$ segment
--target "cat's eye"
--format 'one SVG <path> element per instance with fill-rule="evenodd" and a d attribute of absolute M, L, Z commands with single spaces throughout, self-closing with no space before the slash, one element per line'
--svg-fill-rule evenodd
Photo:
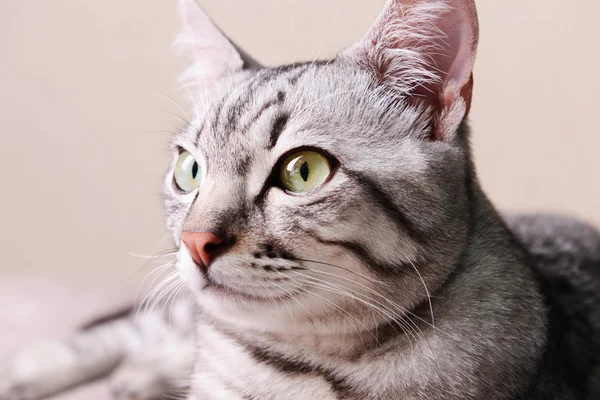
<path fill-rule="evenodd" d="M 296 193 L 304 193 L 315 189 L 324 183 L 331 174 L 332 168 L 329 158 L 319 152 L 308 150 L 293 153 L 286 157 L 281 165 L 279 173 L 280 183 L 285 190 Z"/>
<path fill-rule="evenodd" d="M 196 189 L 200 184 L 200 177 L 201 173 L 199 164 L 188 151 L 183 151 L 179 156 L 175 168 L 174 174 L 175 182 L 179 189 L 185 192 L 190 192 Z"/>

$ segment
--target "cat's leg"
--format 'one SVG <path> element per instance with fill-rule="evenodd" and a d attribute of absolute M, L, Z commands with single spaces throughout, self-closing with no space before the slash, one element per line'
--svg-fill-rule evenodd
<path fill-rule="evenodd" d="M 40 399 L 107 375 L 114 370 L 128 351 L 139 344 L 139 336 L 129 318 L 120 318 L 82 330 L 69 339 L 62 341 L 45 341 L 34 344 L 17 353 L 0 363 L 0 400 L 29 400 Z"/>
<path fill-rule="evenodd" d="M 115 399 L 120 400 L 146 400 L 170 398 L 183 398 L 188 389 L 190 376 L 193 366 L 194 345 L 191 337 L 174 336 L 165 340 L 165 342 L 151 348 L 146 348 L 136 354 L 130 355 L 112 375 L 109 381 L 109 385 Z"/>

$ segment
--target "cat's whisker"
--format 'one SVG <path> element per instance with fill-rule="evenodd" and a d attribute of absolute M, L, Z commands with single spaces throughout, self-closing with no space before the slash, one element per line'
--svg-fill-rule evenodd
<path fill-rule="evenodd" d="M 160 311 L 161 315 L 167 315 L 170 323 L 171 321 L 170 317 L 172 309 L 172 303 L 170 303 L 172 296 L 176 293 L 178 289 L 182 287 L 182 282 L 179 280 L 174 280 L 155 300 L 157 302 L 154 304 L 160 304 Z"/>
<path fill-rule="evenodd" d="M 175 270 L 145 295 L 140 303 L 141 306 L 139 310 L 141 314 L 145 314 L 151 309 L 155 307 L 162 298 L 162 292 L 172 285 L 174 281 L 175 283 L 179 278 L 178 274 Z"/>
<path fill-rule="evenodd" d="M 171 249 L 152 255 L 147 255 L 129 252 L 128 255 L 134 257 L 144 259 L 148 259 L 153 260 L 164 257 L 169 256 L 175 255 L 177 253 L 178 249 Z"/>
<path fill-rule="evenodd" d="M 335 24 L 335 20 L 333 17 L 329 27 L 324 39 L 323 40 L 320 45 L 313 60 L 310 65 L 310 67 L 313 67 L 320 54 L 326 43 L 332 31 Z"/>
<path fill-rule="evenodd" d="M 386 307 L 382 308 L 362 298 L 357 297 L 358 293 L 355 291 L 351 291 L 350 288 L 342 286 L 314 277 L 301 273 L 296 271 L 296 274 L 300 275 L 310 280 L 316 286 L 353 299 L 356 300 L 374 310 L 388 319 L 389 322 L 397 325 L 405 332 L 412 336 L 417 341 L 416 331 L 414 331 L 408 326 L 407 326 L 405 321 L 397 319 L 402 315 L 396 315 Z"/>
<path fill-rule="evenodd" d="M 340 276 L 329 272 L 317 269 L 311 269 L 312 272 L 316 272 L 333 276 L 352 282 L 368 290 L 373 294 L 385 301 L 390 303 L 394 307 L 402 307 L 393 303 L 387 298 L 373 289 L 365 285 L 345 277 Z M 404 308 L 401 308 L 402 312 L 427 325 L 433 328 L 438 332 L 442 333 L 446 335 L 450 335 L 450 334 L 432 324 L 431 322 L 426 320 L 409 310 Z M 305 260 L 300 259 L 296 259 L 296 260 L 326 265 L 339 268 L 346 269 L 332 264 L 322 262 Z M 378 285 L 383 284 L 389 286 L 387 283 L 380 281 L 372 279 L 359 275 L 364 279 L 370 282 L 377 283 Z M 349 272 L 353 272 L 354 271 L 346 270 Z"/>
<path fill-rule="evenodd" d="M 148 273 L 146 275 L 142 280 L 138 286 L 138 292 L 136 292 L 136 296 L 139 292 L 139 290 L 142 290 L 148 282 L 147 281 L 152 278 L 154 280 L 147 286 L 153 287 L 156 281 L 161 278 L 159 275 L 160 273 L 164 272 L 174 266 L 177 260 L 172 260 L 158 266 L 154 268 Z"/>
<path fill-rule="evenodd" d="M 419 277 L 421 281 L 425 291 L 428 300 L 430 312 L 431 314 L 431 324 L 434 328 L 435 327 L 435 323 L 433 307 L 429 290 L 421 274 L 418 269 L 413 262 L 405 255 L 404 256 L 412 267 Z"/>
<path fill-rule="evenodd" d="M 173 104 L 185 115 L 188 120 L 192 120 L 192 119 L 186 111 L 182 108 L 180 104 L 171 97 L 159 90 L 154 88 L 147 88 L 146 91 L 153 92 L 158 94 L 162 96 L 168 101 Z"/>
<path fill-rule="evenodd" d="M 336 54 L 333 54 L 327 61 L 324 65 L 325 66 L 321 67 L 312 80 L 308 85 L 308 87 L 312 87 L 318 78 L 323 72 L 326 68 L 337 56 Z M 301 97 L 297 100 L 297 104 L 301 104 L 305 97 L 308 92 L 308 91 L 303 93 Z M 316 60 L 316 57 L 315 60 L 311 65 L 311 67 L 313 67 Z"/>
<path fill-rule="evenodd" d="M 349 321 L 353 321 L 357 323 L 363 327 L 363 331 L 366 331 L 370 333 L 376 341 L 378 341 L 377 337 L 369 330 L 363 322 L 346 310 L 340 306 L 321 296 L 310 290 L 310 287 L 307 286 L 306 283 L 311 283 L 307 281 L 301 282 L 290 276 L 287 277 L 304 287 L 303 293 L 308 294 L 321 300 L 331 305 L 334 309 L 342 314 L 346 319 L 350 318 Z M 362 340 L 361 332 L 355 324 L 354 326 L 351 322 L 351 325 Z"/>
<path fill-rule="evenodd" d="M 188 125 L 193 125 L 189 120 L 185 118 L 178 114 L 171 111 L 156 108 L 152 108 L 149 110 L 153 111 L 157 111 L 172 115 L 180 119 Z"/>
<path fill-rule="evenodd" d="M 195 98 L 190 91 L 188 85 L 182 84 L 178 85 L 183 88 L 191 101 L 193 106 L 195 107 L 196 111 L 200 110 L 200 108 L 197 103 Z M 175 79 L 175 81 L 180 81 L 179 76 L 181 75 L 176 74 L 171 68 L 167 67 L 166 69 L 168 70 Z"/>
<path fill-rule="evenodd" d="M 161 133 L 173 135 L 176 135 L 180 132 L 168 130 L 149 130 L 145 131 L 139 132 L 139 134 L 144 134 L 157 133 Z"/>
<path fill-rule="evenodd" d="M 344 267 L 338 265 L 320 261 L 308 259 L 300 258 L 288 258 L 292 261 L 300 261 L 304 263 L 311 263 L 329 266 L 335 268 L 341 269 L 345 271 L 361 278 L 368 282 L 375 283 L 381 285 L 389 286 L 389 283 L 372 278 L 368 277 L 357 272 Z"/>
<path fill-rule="evenodd" d="M 365 285 L 342 276 L 338 275 L 325 271 L 315 269 L 310 271 L 313 272 L 327 275 L 337 279 L 342 279 L 346 281 L 350 282 L 361 287 L 366 290 L 370 293 L 376 296 L 389 303 L 389 307 L 383 304 L 372 298 L 368 297 L 370 301 L 375 301 L 379 305 L 386 308 L 391 312 L 395 309 L 397 310 L 394 312 L 400 312 L 399 316 L 400 315 L 415 315 L 407 309 L 396 304 L 389 299 L 373 289 Z M 421 334 L 422 332 L 418 327 L 415 322 L 408 318 L 407 323 L 411 322 L 414 326 Z M 350 287 L 348 290 L 352 290 Z M 388 308 L 392 306 L 392 309 Z"/>
<path fill-rule="evenodd" d="M 186 289 L 185 285 L 181 280 L 180 283 L 177 288 L 178 289 L 173 290 L 173 294 L 172 294 L 170 299 L 168 299 L 166 303 L 168 308 L 168 320 L 170 324 L 172 322 L 172 318 L 173 308 L 175 306 L 175 302 L 181 297 L 181 293 Z"/>
<path fill-rule="evenodd" d="M 271 282 L 271 284 L 275 286 L 281 290 L 283 294 L 284 297 L 290 300 L 293 300 L 297 302 L 301 305 L 303 304 L 294 296 L 288 291 L 286 289 L 279 285 L 275 282 Z M 292 309 L 289 308 L 287 302 L 285 305 L 286 309 L 292 318 L 293 323 L 294 321 L 294 325 L 296 325 L 296 321 L 294 317 L 293 307 Z M 295 289 L 299 288 L 296 285 Z"/>
<path fill-rule="evenodd" d="M 176 261 L 171 261 L 160 266 L 154 269 L 144 277 L 138 286 L 135 295 L 135 303 L 140 305 L 137 307 L 140 308 L 150 300 L 151 295 L 159 290 L 164 282 L 164 279 L 170 274 L 169 272 L 172 268 L 175 262 Z M 146 292 L 142 295 L 140 292 Z"/>

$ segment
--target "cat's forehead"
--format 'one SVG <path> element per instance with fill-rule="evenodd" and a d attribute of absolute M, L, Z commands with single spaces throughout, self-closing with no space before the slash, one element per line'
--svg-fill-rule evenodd
<path fill-rule="evenodd" d="M 187 140 L 209 152 L 226 146 L 244 147 L 269 146 L 291 120 L 298 124 L 298 119 L 307 118 L 317 125 L 320 119 L 326 119 L 336 112 L 335 108 L 344 106 L 339 102 L 339 96 L 360 90 L 357 85 L 344 78 L 344 72 L 336 72 L 341 68 L 331 63 L 317 63 L 296 64 L 274 68 L 240 71 L 224 79 L 212 89 L 211 94 L 205 108 L 185 134 Z"/>
<path fill-rule="evenodd" d="M 386 96 L 376 84 L 368 73 L 354 65 L 340 62 L 298 64 L 268 69 L 241 71 L 224 79 L 214 88 L 204 111 L 185 132 L 184 137 L 187 147 L 199 151 L 211 166 L 211 170 L 237 174 L 258 160 L 270 166 L 287 151 L 301 147 L 314 147 L 353 158 L 356 151 L 365 151 L 374 146 L 380 149 L 370 149 L 379 152 L 384 142 L 389 139 L 388 148 L 398 145 L 398 138 L 412 130 L 420 114 L 416 112 L 407 112 L 403 99 Z"/>

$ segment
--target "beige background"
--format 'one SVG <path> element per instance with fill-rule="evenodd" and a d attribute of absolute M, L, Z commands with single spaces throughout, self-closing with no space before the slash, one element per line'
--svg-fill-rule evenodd
<path fill-rule="evenodd" d="M 0 5 L 0 213 L 0 270 L 35 271 L 63 270 L 89 280 L 110 269 L 125 281 L 145 275 L 144 262 L 130 256 L 130 252 L 149 254 L 169 244 L 163 228 L 160 188 L 169 133 L 181 125 L 187 97 L 178 91 L 174 80 L 186 61 L 178 57 L 170 45 L 179 29 L 175 0 L 1 0 Z M 476 160 L 482 180 L 491 197 L 502 209 L 555 210 L 576 214 L 600 224 L 598 97 L 600 92 L 599 1 L 587 0 L 566 3 L 561 0 L 480 0 L 481 39 L 472 116 Z M 256 57 L 269 64 L 325 56 L 359 38 L 382 7 L 384 0 L 201 0 L 204 5 L 226 32 Z"/>

